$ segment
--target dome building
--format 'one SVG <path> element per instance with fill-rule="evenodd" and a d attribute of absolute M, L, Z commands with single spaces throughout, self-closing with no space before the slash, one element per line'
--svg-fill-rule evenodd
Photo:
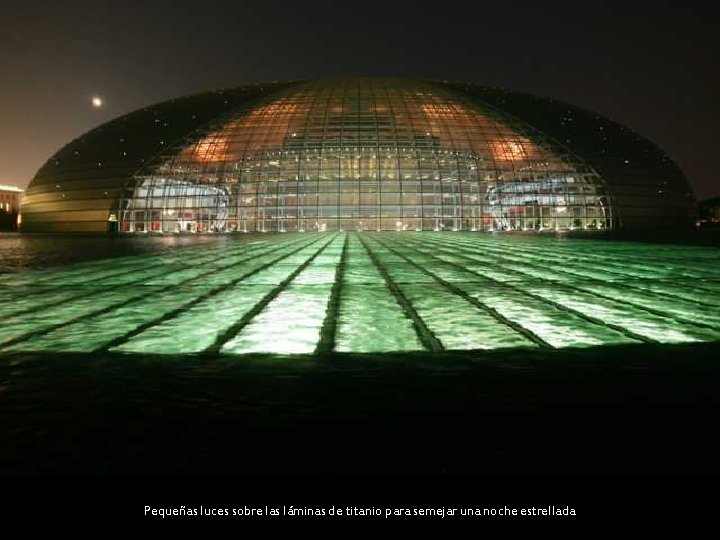
<path fill-rule="evenodd" d="M 343 77 L 318 80 L 248 86 L 178 98 L 128 114 L 94 129 L 62 148 L 40 169 L 29 186 L 22 207 L 23 231 L 150 233 L 421 230 L 452 231 L 489 231 L 604 230 L 683 227 L 695 223 L 695 202 L 686 178 L 672 160 L 653 143 L 600 115 L 560 102 L 511 91 L 468 84 L 381 77 Z"/>

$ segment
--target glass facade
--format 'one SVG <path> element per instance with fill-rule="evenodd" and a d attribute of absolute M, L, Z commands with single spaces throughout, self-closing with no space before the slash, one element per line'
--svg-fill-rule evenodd
<path fill-rule="evenodd" d="M 161 153 L 136 174 L 118 201 L 115 217 L 122 232 L 226 232 L 422 230 L 529 230 L 606 229 L 613 227 L 612 203 L 604 181 L 588 163 L 550 138 L 497 109 L 436 84 L 389 78 L 338 78 L 295 84 L 253 103 L 239 106 Z"/>
<path fill-rule="evenodd" d="M 692 228 L 698 215 L 693 193 L 683 173 L 664 150 L 633 130 L 599 114 L 558 100 L 547 99 L 520 92 L 465 83 L 442 83 L 448 88 L 517 117 L 570 149 L 574 154 L 582 156 L 604 180 L 611 191 L 614 227 L 625 229 L 647 229 Z"/>

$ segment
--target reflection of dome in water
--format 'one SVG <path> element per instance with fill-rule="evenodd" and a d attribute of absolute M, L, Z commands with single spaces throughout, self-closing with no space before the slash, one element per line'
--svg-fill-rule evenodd
<path fill-rule="evenodd" d="M 29 189 L 23 212 L 25 230 L 117 230 L 125 232 L 378 230 L 489 230 L 602 229 L 644 226 L 669 226 L 692 222 L 693 198 L 683 174 L 659 149 L 625 128 L 589 112 L 548 100 L 482 87 L 391 78 L 337 78 L 323 80 L 241 88 L 178 99 L 122 117 L 96 129 L 65 147 L 40 170 Z"/>

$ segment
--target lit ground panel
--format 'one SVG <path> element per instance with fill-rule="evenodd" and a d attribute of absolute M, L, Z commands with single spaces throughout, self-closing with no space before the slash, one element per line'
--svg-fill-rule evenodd
<path fill-rule="evenodd" d="M 8 347 L 11 350 L 91 351 L 149 321 L 154 320 L 212 290 L 212 283 L 205 278 L 214 270 L 232 270 L 236 276 L 238 265 L 245 272 L 251 271 L 253 267 L 268 263 L 273 254 L 263 255 L 267 250 L 281 256 L 283 252 L 292 250 L 292 246 L 286 248 L 271 243 L 263 248 L 249 246 L 247 250 L 239 246 L 232 250 L 206 253 L 201 257 L 192 257 L 181 266 L 170 266 L 161 273 L 156 270 L 136 273 L 137 280 L 133 286 L 109 287 L 100 291 L 96 290 L 81 292 L 76 300 L 51 307 L 44 305 L 30 312 L 23 302 L 16 303 L 17 309 L 24 313 L 18 316 L 10 316 L 0 329 L 0 342 L 6 342 L 36 332 L 26 339 Z"/>
<path fill-rule="evenodd" d="M 164 249 L 153 255 L 146 255 L 130 256 L 111 260 L 110 265 L 107 260 L 78 263 L 42 270 L 37 270 L 31 273 L 21 274 L 0 275 L 0 286 L 8 285 L 13 286 L 28 284 L 34 286 L 43 284 L 51 285 L 62 279 L 63 284 L 78 283 L 84 283 L 87 279 L 94 280 L 107 276 L 118 276 L 136 269 L 146 269 L 152 265 L 159 265 L 184 261 L 190 254 L 209 255 L 202 245 L 183 248 L 183 257 L 179 259 L 176 251 Z"/>
<path fill-rule="evenodd" d="M 424 350 L 461 350 L 536 347 L 565 348 L 627 343 L 716 341 L 720 339 L 720 249 L 638 243 L 462 233 L 370 233 L 340 232 L 226 237 L 149 254 L 89 262 L 0 277 L 0 352 L 90 352 L 107 350 L 130 354 L 308 354 L 327 352 L 385 353 Z"/>
<path fill-rule="evenodd" d="M 490 314 L 478 308 L 453 292 L 433 277 L 432 263 L 422 254 L 415 252 L 411 258 L 412 264 L 401 256 L 409 254 L 401 250 L 401 254 L 396 254 L 374 238 L 371 247 L 403 293 L 408 298 L 420 317 L 424 320 L 429 329 L 440 341 L 445 349 L 488 349 L 508 347 L 534 346 L 532 342 Z M 387 239 L 388 235 L 382 235 L 381 238 Z"/>
<path fill-rule="evenodd" d="M 222 346 L 222 352 L 227 353 L 255 352 L 288 354 L 293 353 L 313 353 L 317 347 L 331 292 L 342 253 L 344 236 L 338 234 L 329 245 L 304 254 L 306 266 L 264 309 L 233 338 Z M 284 276 L 278 282 L 288 277 Z"/>
<path fill-rule="evenodd" d="M 244 315 L 259 301 L 272 290 L 272 286 L 257 285 L 253 286 L 237 285 L 218 298 L 206 301 L 190 308 L 180 315 L 158 324 L 131 338 L 125 343 L 112 349 L 120 351 L 143 353 L 143 352 L 176 354 L 200 352 L 213 345 L 218 336 L 236 320 Z"/>
<path fill-rule="evenodd" d="M 369 255 L 357 237 L 353 235 L 349 240 L 343 282 L 335 349 L 340 352 L 384 352 L 422 350 L 423 346 L 412 323 L 397 300 L 390 292 L 382 276 L 371 260 Z"/>
<path fill-rule="evenodd" d="M 604 322 L 619 326 L 621 317 L 629 317 L 639 322 L 629 322 L 624 325 L 628 330 L 657 341 L 659 332 L 668 331 L 667 341 L 702 341 L 707 333 L 707 327 L 711 327 L 710 335 L 720 328 L 720 313 L 705 313 L 689 302 L 622 287 L 615 283 L 598 283 L 592 280 L 588 283 L 554 284 L 548 294 L 548 284 L 538 279 L 534 284 L 526 283 L 527 292 L 507 281 L 505 290 L 490 290 L 466 277 L 470 284 L 458 286 L 535 333 L 556 347 L 572 345 L 588 345 L 612 342 L 638 341 L 601 323 Z M 497 257 L 495 262 L 485 262 L 504 269 L 511 275 L 521 272 L 533 278 L 547 278 L 557 276 L 562 270 L 533 269 L 527 265 L 518 264 L 502 266 L 503 257 Z M 446 270 L 439 264 L 432 271 L 448 280 L 460 280 L 461 275 L 474 271 L 477 266 L 462 270 Z M 443 255 L 447 250 L 439 245 L 433 257 L 437 260 L 460 264 L 464 257 Z M 661 317 L 648 326 L 641 321 L 643 317 L 652 319 L 656 314 Z M 622 292 L 623 301 L 620 307 L 613 297 Z M 675 319 L 668 328 L 667 316 Z M 648 312 L 641 316 L 637 313 L 638 309 Z M 597 323 L 590 320 L 598 314 Z M 538 297 L 547 302 L 537 302 Z M 598 300 L 604 301 L 602 305 L 598 305 Z"/>
<path fill-rule="evenodd" d="M 623 327 L 632 332 L 652 340 L 667 342 L 700 341 L 712 340 L 720 327 L 712 328 L 720 313 L 716 310 L 706 315 L 696 307 L 695 313 L 691 312 L 687 303 L 683 304 L 670 298 L 648 294 L 644 296 L 612 281 L 602 285 L 597 285 L 599 271 L 590 269 L 585 276 L 586 282 L 536 284 L 529 292 L 568 310 L 615 326 Z M 485 262 L 505 271 L 510 275 L 521 273 L 529 277 L 549 279 L 565 272 L 563 265 L 536 268 L 500 254 Z M 629 270 L 629 277 L 634 278 L 638 272 Z M 664 273 L 659 270 L 645 273 L 660 275 Z M 448 249 L 438 245 L 435 249 L 444 252 Z M 620 297 L 622 301 L 614 300 L 614 296 Z M 487 251 L 493 251 L 492 247 L 486 246 Z"/>

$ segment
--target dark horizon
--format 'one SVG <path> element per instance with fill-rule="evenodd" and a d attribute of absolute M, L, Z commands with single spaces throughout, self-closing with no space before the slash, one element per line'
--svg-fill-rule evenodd
<path fill-rule="evenodd" d="M 63 145 L 87 131 L 118 116 L 167 99 L 211 89 L 271 80 L 294 80 L 346 74 L 399 75 L 420 78 L 458 80 L 508 88 L 555 98 L 595 111 L 625 125 L 659 145 L 679 164 L 700 200 L 720 194 L 714 166 L 715 119 L 720 118 L 719 87 L 715 59 L 720 47 L 712 9 L 656 3 L 646 5 L 611 3 L 591 7 L 559 2 L 538 5 L 515 2 L 471 8 L 444 5 L 442 12 L 405 2 L 351 6 L 320 2 L 298 5 L 270 2 L 254 5 L 219 2 L 200 12 L 196 3 L 178 2 L 136 6 L 83 0 L 69 4 L 38 3 L 6 5 L 0 28 L 6 40 L 0 58 L 8 76 L 2 87 L 0 141 L 5 151 L 0 157 L 0 183 L 26 187 L 38 168 Z M 103 108 L 92 108 L 91 99 L 96 94 L 104 99 Z"/>

